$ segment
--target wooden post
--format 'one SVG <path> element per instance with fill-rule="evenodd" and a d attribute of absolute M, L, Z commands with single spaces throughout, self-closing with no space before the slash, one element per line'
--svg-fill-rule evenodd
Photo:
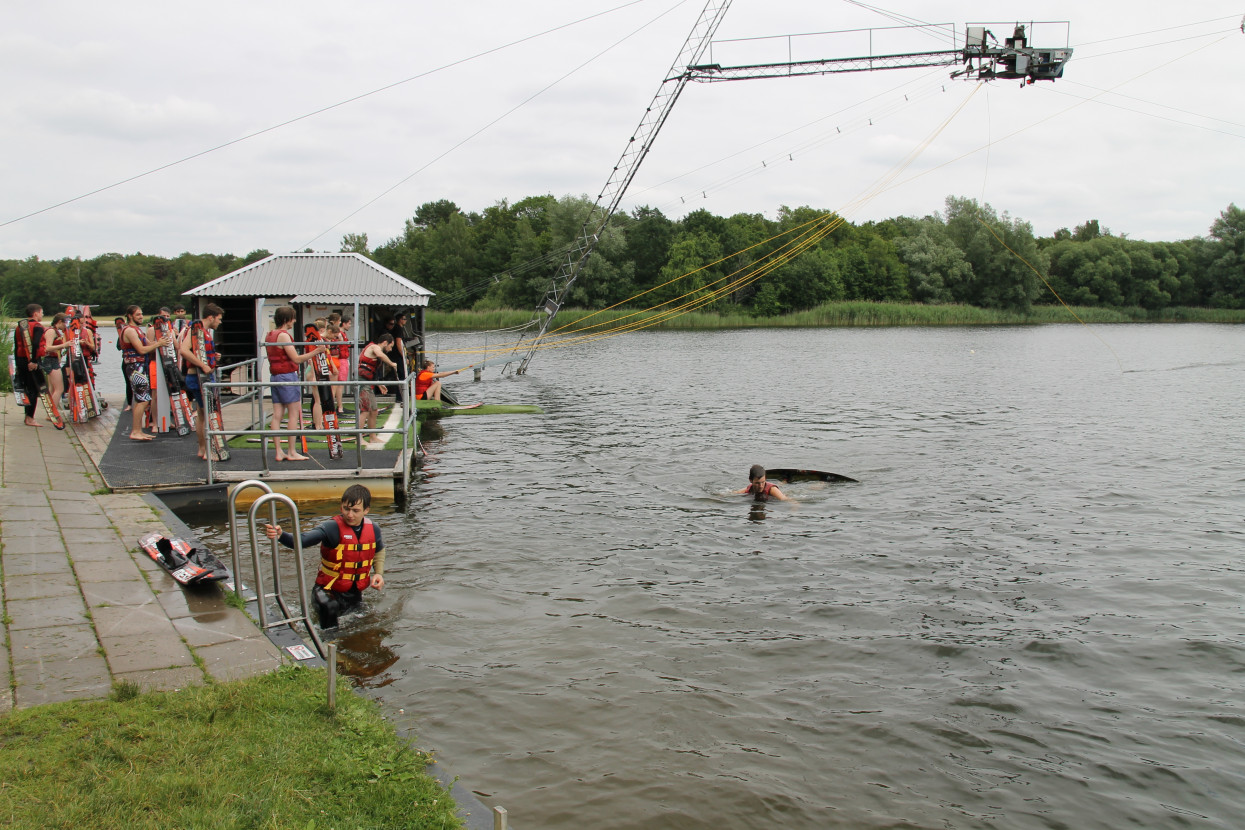
<path fill-rule="evenodd" d="M 507 812 L 503 807 L 497 806 L 493 808 L 494 817 L 493 830 L 507 830 L 508 825 L 507 818 Z"/>
<path fill-rule="evenodd" d="M 337 648 L 335 643 L 329 643 L 327 646 L 327 674 L 328 680 L 327 697 L 327 701 L 330 711 L 335 711 L 335 693 L 336 671 L 336 656 Z"/>

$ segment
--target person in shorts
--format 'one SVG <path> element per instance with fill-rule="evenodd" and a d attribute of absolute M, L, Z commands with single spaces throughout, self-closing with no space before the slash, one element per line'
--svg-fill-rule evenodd
<path fill-rule="evenodd" d="M 374 381 L 382 376 L 381 363 L 397 371 L 395 362 L 388 355 L 394 348 L 394 340 L 391 334 L 385 333 L 380 335 L 376 342 L 369 343 L 360 355 L 359 364 L 359 376 L 361 381 Z M 358 429 L 375 430 L 378 410 L 372 385 L 366 384 L 358 388 Z M 388 439 L 374 433 L 367 441 L 378 443 L 382 443 Z M 387 392 L 387 388 L 381 384 L 379 391 L 383 394 Z"/>
<path fill-rule="evenodd" d="M 218 357 L 213 336 L 223 319 L 223 309 L 215 303 L 208 303 L 204 308 L 202 320 L 205 336 L 204 351 L 207 362 L 202 361 L 197 354 L 192 341 L 193 325 L 186 325 L 180 337 L 179 354 L 186 367 L 184 386 L 197 410 L 196 429 L 198 443 L 198 458 L 207 460 L 206 415 L 201 382 L 214 382 Z"/>
<path fill-rule="evenodd" d="M 267 357 L 270 365 L 271 380 L 274 384 L 298 382 L 298 367 L 316 356 L 327 352 L 327 348 L 322 345 L 300 354 L 293 345 L 292 329 L 296 318 L 296 311 L 291 306 L 280 306 L 274 313 L 274 329 L 265 335 Z M 302 427 L 301 387 L 273 385 L 271 389 L 273 411 L 270 429 L 279 430 L 282 419 L 286 420 L 286 429 L 290 434 L 286 440 L 288 449 L 283 452 L 281 436 L 275 438 L 277 461 L 302 461 L 308 458 L 295 450 L 295 414 L 298 421 L 298 428 Z"/>
<path fill-rule="evenodd" d="M 144 416 L 152 400 L 150 382 L 148 375 L 148 356 L 157 349 L 171 342 L 170 335 L 149 341 L 142 328 L 144 316 L 141 306 L 132 304 L 126 310 L 123 327 L 120 334 L 119 345 L 122 352 L 123 371 L 133 395 L 132 421 L 129 439 L 140 441 L 151 441 L 154 437 L 142 431 Z"/>

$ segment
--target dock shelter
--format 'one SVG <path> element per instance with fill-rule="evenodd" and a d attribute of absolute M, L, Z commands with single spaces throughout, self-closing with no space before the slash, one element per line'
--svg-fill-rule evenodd
<path fill-rule="evenodd" d="M 262 356 L 261 340 L 272 327 L 272 314 L 278 306 L 291 305 L 298 313 L 296 333 L 315 318 L 337 312 L 352 319 L 351 336 L 355 344 L 367 341 L 367 332 L 384 319 L 404 310 L 409 313 L 408 331 L 417 359 L 422 359 L 425 340 L 425 310 L 433 293 L 358 253 L 294 253 L 273 255 L 184 292 L 196 302 L 196 318 L 208 301 L 223 307 L 226 322 L 221 328 L 217 346 L 226 365 Z M 358 348 L 352 350 L 352 363 L 357 362 Z"/>
<path fill-rule="evenodd" d="M 196 318 L 210 301 L 222 307 L 226 315 L 215 337 L 221 365 L 228 372 L 220 381 L 227 408 L 225 432 L 252 441 L 275 433 L 265 428 L 261 394 L 270 377 L 263 337 L 274 328 L 273 315 L 277 307 L 289 305 L 296 310 L 295 342 L 302 341 L 304 325 L 335 312 L 354 321 L 350 331 L 351 377 L 357 378 L 358 357 L 370 334 L 401 311 L 408 318 L 402 333 L 409 359 L 423 360 L 425 341 L 425 311 L 433 293 L 360 254 L 352 253 L 296 253 L 272 255 L 183 293 L 194 301 Z M 356 441 L 355 450 L 336 460 L 314 459 L 270 469 L 265 451 L 241 449 L 218 468 L 209 458 L 207 483 L 250 479 L 323 481 L 345 477 L 365 477 L 383 472 L 376 463 L 385 460 L 392 466 L 396 497 L 403 498 L 411 467 L 419 453 L 403 439 L 400 453 L 361 452 L 363 441 Z M 402 421 L 380 431 L 406 436 L 415 417 L 415 408 L 402 405 Z M 232 404 L 249 401 L 251 412 L 238 430 L 230 428 Z M 384 458 L 391 453 L 397 461 Z"/>

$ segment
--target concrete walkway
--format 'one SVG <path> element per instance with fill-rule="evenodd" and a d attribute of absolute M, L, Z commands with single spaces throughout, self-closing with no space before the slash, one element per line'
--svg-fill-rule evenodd
<path fill-rule="evenodd" d="M 114 682 L 129 681 L 147 689 L 170 690 L 214 680 L 238 679 L 274 669 L 287 660 L 243 612 L 226 605 L 220 588 L 185 590 L 136 546 L 140 534 L 157 528 L 168 535 L 159 515 L 139 494 L 109 494 L 85 445 L 100 442 L 98 433 L 116 418 L 55 430 L 40 409 L 35 415 L 42 428 L 24 426 L 23 411 L 10 392 L 0 402 L 3 445 L 0 455 L 0 553 L 4 638 L 0 646 L 0 712 L 68 699 L 107 697 Z M 225 561 L 229 551 L 214 551 Z"/>

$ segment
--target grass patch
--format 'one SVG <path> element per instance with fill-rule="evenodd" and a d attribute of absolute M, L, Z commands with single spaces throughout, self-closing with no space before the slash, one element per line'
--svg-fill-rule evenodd
<path fill-rule="evenodd" d="M 486 404 L 470 409 L 462 409 L 444 405 L 437 401 L 418 401 L 417 406 L 422 417 L 438 418 L 442 417 L 484 415 L 513 414 L 543 414 L 543 410 L 539 406 L 519 404 Z"/>
<path fill-rule="evenodd" d="M 259 449 L 262 445 L 257 436 L 238 434 L 229 439 L 226 445 L 233 449 Z M 356 425 L 353 403 L 348 401 L 338 412 L 340 429 L 354 429 Z M 308 450 L 328 450 L 327 435 L 307 435 L 306 439 Z M 396 403 L 391 401 L 381 403 L 377 418 L 377 424 L 382 426 Z M 353 436 L 343 436 L 343 439 L 349 438 L 352 440 L 343 440 L 343 447 L 348 451 L 353 451 L 354 445 Z M 304 426 L 311 430 L 313 422 L 308 408 L 304 412 Z M 272 452 L 272 442 L 276 440 L 276 436 L 269 436 L 269 447 Z M 286 436 L 282 434 L 281 438 L 284 444 Z M 301 442 L 297 447 L 301 453 Z"/>
<path fill-rule="evenodd" d="M 388 828 L 460 828 L 453 800 L 424 769 L 429 758 L 403 745 L 372 703 L 352 693 L 343 679 L 339 684 L 335 713 L 325 707 L 326 672 L 289 666 L 277 672 L 238 682 L 143 694 L 132 684 L 117 683 L 111 700 L 67 702 L 16 711 L 0 719 L 0 779 L 3 783 L 5 826 L 53 828 L 114 827 L 139 828 Z"/>

